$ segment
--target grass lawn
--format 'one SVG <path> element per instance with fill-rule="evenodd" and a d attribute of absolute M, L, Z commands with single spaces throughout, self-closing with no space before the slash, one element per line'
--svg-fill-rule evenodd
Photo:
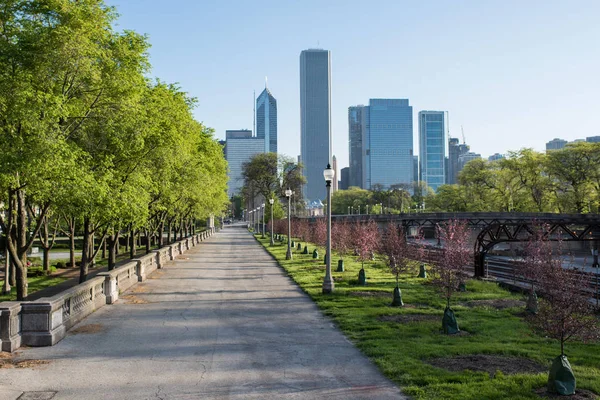
<path fill-rule="evenodd" d="M 309 245 L 310 254 L 304 255 L 294 248 L 293 260 L 285 260 L 286 244 L 269 245 L 269 238 L 263 239 L 256 236 L 296 283 L 312 298 L 325 314 L 331 317 L 350 340 L 379 367 L 382 372 L 401 387 L 404 393 L 414 398 L 435 399 L 540 399 L 535 391 L 545 388 L 550 362 L 560 354 L 560 342 L 535 334 L 524 320 L 524 304 L 522 296 L 508 292 L 494 283 L 474 280 L 467 283 L 467 293 L 456 293 L 452 303 L 462 334 L 449 336 L 441 333 L 441 321 L 445 302 L 427 281 L 417 278 L 417 267 L 412 273 L 401 277 L 400 286 L 405 307 L 390 307 L 395 278 L 380 259 L 365 264 L 367 286 L 358 286 L 359 263 L 350 256 L 345 257 L 345 272 L 335 272 L 339 257 L 332 255 L 332 272 L 335 282 L 335 293 L 325 296 L 321 292 L 325 268 L 323 264 L 324 249 L 319 249 L 319 259 L 312 260 L 313 245 Z M 577 377 L 577 389 L 586 389 L 600 395 L 600 343 L 588 344 L 567 341 L 565 352 Z M 516 357 L 533 361 L 543 368 L 543 372 L 508 374 L 499 369 L 490 373 L 465 370 L 471 365 L 468 361 L 458 362 L 459 356 L 501 356 L 491 358 Z M 454 372 L 431 365 L 429 361 L 447 356 L 463 367 Z M 490 303 L 512 305 L 508 307 L 490 306 Z M 513 364 L 524 364 L 524 361 L 514 361 Z"/>
<path fill-rule="evenodd" d="M 48 275 L 50 276 L 42 276 L 32 277 L 28 278 L 28 291 L 30 294 L 45 288 L 56 285 L 70 278 L 63 277 Z M 0 302 L 5 301 L 15 301 L 17 296 L 16 287 L 12 287 L 10 295 L 0 295 Z M 1 282 L 3 285 L 3 281 L 0 281 Z"/>

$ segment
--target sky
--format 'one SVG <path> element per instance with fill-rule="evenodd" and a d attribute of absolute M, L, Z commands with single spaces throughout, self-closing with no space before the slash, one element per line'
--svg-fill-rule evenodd
<path fill-rule="evenodd" d="M 199 101 L 194 117 L 215 130 L 215 138 L 224 139 L 226 129 L 253 129 L 253 90 L 257 97 L 265 86 L 265 77 L 278 105 L 278 147 L 280 153 L 294 157 L 300 153 L 299 58 L 302 49 L 323 48 L 331 51 L 333 152 L 340 168 L 348 166 L 348 106 L 368 103 L 370 98 L 408 98 L 413 108 L 414 150 L 418 151 L 418 112 L 422 110 L 448 111 L 450 136 L 462 139 L 462 131 L 471 150 L 484 156 L 527 148 L 544 151 L 546 142 L 556 137 L 568 140 L 600 135 L 600 42 L 600 1 L 479 0 L 443 1 L 266 0 L 262 1 L 204 0 L 105 0 L 106 4 L 115 6 L 120 16 L 115 26 L 117 30 L 129 29 L 147 35 L 150 43 L 151 75 L 169 83 L 175 83 Z"/>

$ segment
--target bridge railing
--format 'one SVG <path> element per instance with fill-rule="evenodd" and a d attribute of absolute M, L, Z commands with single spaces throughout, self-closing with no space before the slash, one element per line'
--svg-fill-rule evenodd
<path fill-rule="evenodd" d="M 209 230 L 173 243 L 122 265 L 110 271 L 100 273 L 95 277 L 51 297 L 30 301 L 16 302 L 18 301 L 0 302 L 0 347 L 2 351 L 13 352 L 22 345 L 35 346 L 50 346 L 55 344 L 63 338 L 68 330 L 83 319 L 98 309 L 106 305 L 115 303 L 121 294 L 139 282 L 143 281 L 150 273 L 159 268 L 163 268 L 169 260 L 173 260 L 176 256 L 190 249 L 203 240 L 212 235 L 213 231 Z"/>

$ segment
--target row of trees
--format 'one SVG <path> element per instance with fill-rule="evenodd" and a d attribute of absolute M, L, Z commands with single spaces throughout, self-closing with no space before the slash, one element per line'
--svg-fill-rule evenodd
<path fill-rule="evenodd" d="M 254 209 L 264 202 L 266 206 L 266 220 L 270 221 L 271 209 L 268 199 L 277 199 L 273 206 L 273 218 L 282 218 L 285 212 L 282 203 L 287 207 L 287 199 L 284 192 L 289 189 L 294 192 L 291 201 L 293 215 L 303 215 L 305 210 L 302 192 L 302 186 L 306 181 L 302 174 L 302 164 L 297 163 L 289 157 L 270 152 L 256 154 L 248 161 L 243 164 L 242 175 L 244 182 L 242 193 L 246 210 Z"/>
<path fill-rule="evenodd" d="M 551 151 L 547 153 L 540 153 L 527 149 L 509 153 L 506 158 L 494 161 L 474 160 L 465 165 L 459 176 L 459 185 L 442 185 L 436 194 L 429 194 L 425 199 L 427 210 L 456 212 L 465 211 L 496 211 L 577 213 L 598 212 L 600 204 L 600 143 L 579 142 L 567 145 L 564 149 Z"/>
<path fill-rule="evenodd" d="M 94 250 L 94 237 L 107 241 L 109 252 L 109 269 L 114 266 L 116 246 L 121 232 L 154 234 L 161 245 L 165 226 L 182 231 L 189 230 L 193 220 L 223 210 L 226 203 L 226 165 L 221 148 L 212 135 L 212 131 L 193 119 L 191 112 L 196 102 L 176 86 L 145 78 L 150 68 L 147 51 L 150 46 L 146 37 L 131 31 L 116 32 L 112 27 L 116 17 L 115 10 L 99 0 L 55 0 L 48 2 L 7 0 L 0 9 L 0 138 L 0 199 L 3 205 L 0 221 L 15 272 L 18 300 L 27 297 L 27 253 L 36 237 L 42 232 L 42 242 L 50 246 L 49 235 L 58 228 L 67 232 L 73 244 L 75 233 L 83 235 L 80 281 L 85 280 Z"/>
<path fill-rule="evenodd" d="M 370 214 L 424 211 L 441 212 L 533 212 L 583 213 L 598 212 L 600 205 L 600 143 L 579 142 L 566 145 L 564 149 L 541 153 L 528 149 L 511 152 L 505 158 L 493 161 L 478 159 L 468 162 L 459 175 L 459 184 L 443 185 L 435 192 L 422 182 L 409 185 L 397 185 L 385 190 L 379 185 L 375 185 L 370 191 L 354 187 L 333 194 L 332 203 L 332 213 L 337 214 L 358 213 L 367 214 L 367 208 Z"/>
<path fill-rule="evenodd" d="M 524 257 L 515 263 L 515 274 L 522 281 L 530 283 L 532 293 L 536 290 L 543 294 L 539 308 L 531 309 L 529 302 L 527 307 L 534 315 L 529 319 L 534 328 L 559 341 L 561 354 L 554 361 L 549 376 L 549 390 L 571 395 L 575 389 L 575 378 L 564 352 L 564 344 L 571 339 L 590 340 L 600 340 L 600 329 L 598 319 L 594 314 L 596 310 L 590 299 L 592 276 L 575 267 L 563 268 L 560 237 L 554 245 L 549 240 L 552 233 L 549 226 L 534 226 L 535 233 L 524 246 Z M 399 288 L 399 275 L 412 272 L 414 261 L 429 260 L 432 274 L 431 281 L 445 300 L 443 323 L 444 333 L 455 333 L 459 330 L 450 301 L 470 277 L 468 270 L 473 261 L 473 252 L 469 228 L 465 222 L 453 221 L 435 227 L 441 246 L 433 249 L 419 240 L 409 242 L 402 229 L 391 222 L 382 232 L 372 220 L 366 223 L 356 222 L 336 222 L 332 227 L 332 246 L 343 259 L 351 250 L 362 265 L 361 271 L 364 275 L 364 262 L 372 259 L 374 252 L 379 252 L 396 278 L 393 305 L 403 305 Z M 311 224 L 308 220 L 294 220 L 292 236 L 324 246 L 326 238 L 325 218 L 319 218 Z M 275 232 L 285 234 L 287 226 L 286 221 L 280 220 L 275 223 Z M 437 255 L 432 257 L 429 252 L 433 252 Z"/>

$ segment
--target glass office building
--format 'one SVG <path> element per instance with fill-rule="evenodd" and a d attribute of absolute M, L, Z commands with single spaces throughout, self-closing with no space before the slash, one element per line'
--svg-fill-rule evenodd
<path fill-rule="evenodd" d="M 348 112 L 349 140 L 349 186 L 354 186 L 362 188 L 366 188 L 365 169 L 365 165 L 366 159 L 364 155 L 367 142 L 368 133 L 367 129 L 369 117 L 369 107 L 360 105 L 349 107 Z"/>
<path fill-rule="evenodd" d="M 446 176 L 445 166 L 446 150 L 446 113 L 443 111 L 420 111 L 418 115 L 419 127 L 419 141 L 420 179 L 433 189 L 437 191 L 438 187 L 445 184 Z"/>
<path fill-rule="evenodd" d="M 412 107 L 407 99 L 370 99 L 369 103 L 367 132 L 366 139 L 368 144 L 365 148 L 366 167 L 364 172 L 366 176 L 366 188 L 371 189 L 375 185 L 381 185 L 383 189 L 388 189 L 394 185 L 410 185 L 413 181 L 413 128 Z"/>
<path fill-rule="evenodd" d="M 303 174 L 307 181 L 303 189 L 304 198 L 308 201 L 323 200 L 326 196 L 326 189 L 323 177 L 323 171 L 331 161 L 331 121 L 330 117 L 331 103 L 331 65 L 330 54 L 329 50 L 311 49 L 302 51 L 300 57 L 300 111 L 301 133 L 301 158 L 304 165 Z"/>
<path fill-rule="evenodd" d="M 277 153 L 277 102 L 266 86 L 262 93 L 258 97 L 256 101 L 256 137 L 260 139 L 264 139 L 264 153 L 270 152 Z"/>

